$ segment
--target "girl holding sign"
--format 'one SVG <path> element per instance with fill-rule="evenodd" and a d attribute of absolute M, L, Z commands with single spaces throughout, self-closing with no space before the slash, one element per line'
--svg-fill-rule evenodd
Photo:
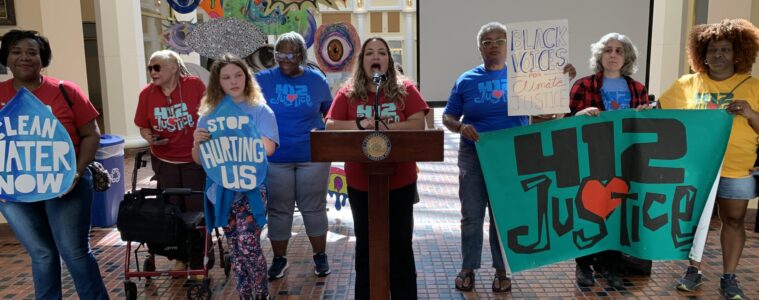
<path fill-rule="evenodd" d="M 48 39 L 33 31 L 12 30 L 3 35 L 0 50 L 0 63 L 8 68 L 13 75 L 12 79 L 0 83 L 0 108 L 4 107 L 22 87 L 32 92 L 44 105 L 48 106 L 70 137 L 76 152 L 76 173 L 74 181 L 67 193 L 59 197 L 37 202 L 13 202 L 0 199 L 0 211 L 31 258 L 36 299 L 62 299 L 61 267 L 60 258 L 64 261 L 74 281 L 78 296 L 82 299 L 108 299 L 108 293 L 104 285 L 97 262 L 89 246 L 89 238 L 91 207 L 94 195 L 92 175 L 87 167 L 93 160 L 100 141 L 100 134 L 96 121 L 98 112 L 76 84 L 41 75 L 41 70 L 50 64 L 52 54 Z M 65 89 L 71 102 L 70 107 L 60 89 Z"/>
<path fill-rule="evenodd" d="M 260 89 L 244 61 L 237 57 L 228 54 L 213 63 L 211 68 L 208 88 L 202 101 L 198 126 L 194 134 L 194 145 L 192 149 L 192 155 L 195 162 L 200 165 L 203 159 L 210 160 L 206 157 L 201 157 L 201 143 L 211 140 L 211 131 L 215 132 L 223 126 L 240 128 L 243 122 L 218 121 L 222 118 L 208 118 L 226 97 L 231 97 L 236 107 L 243 114 L 235 120 L 249 120 L 259 131 L 253 135 L 260 135 L 266 156 L 272 155 L 278 144 L 278 132 L 274 113 L 265 103 Z M 268 299 L 268 283 L 266 273 L 266 261 L 261 248 L 260 235 L 265 219 L 256 216 L 261 216 L 261 212 L 255 211 L 255 207 L 265 207 L 266 199 L 265 189 L 260 186 L 251 190 L 260 190 L 261 197 L 251 197 L 247 192 L 234 192 L 216 193 L 220 189 L 225 189 L 224 185 L 208 180 L 206 193 L 209 201 L 215 206 L 222 207 L 231 206 L 231 210 L 215 216 L 219 221 L 208 224 L 211 225 L 227 220 L 224 230 L 227 237 L 228 245 L 237 281 L 237 290 L 241 299 Z M 255 198 L 260 199 L 263 203 L 251 203 Z M 256 172 L 255 176 L 264 176 Z M 206 218 L 210 217 L 207 209 Z"/>
<path fill-rule="evenodd" d="M 573 86 L 570 92 L 570 115 L 586 115 L 597 116 L 602 111 L 607 111 L 634 108 L 644 108 L 648 103 L 648 96 L 644 85 L 629 77 L 637 71 L 637 48 L 627 36 L 617 33 L 609 33 L 602 37 L 598 42 L 591 44 L 590 68 L 595 74 L 578 79 Z M 579 286 L 592 286 L 594 282 L 593 271 L 603 275 L 610 287 L 619 288 L 623 287 L 622 270 L 621 265 L 625 261 L 622 251 L 607 250 L 598 253 L 576 258 L 576 281 Z M 648 263 L 648 269 L 650 273 L 650 261 L 642 261 L 643 265 Z"/>
<path fill-rule="evenodd" d="M 759 125 L 759 80 L 750 76 L 759 48 L 759 30 L 751 22 L 741 19 L 726 19 L 719 23 L 694 26 L 689 35 L 687 50 L 690 66 L 697 73 L 685 75 L 676 81 L 660 98 L 661 107 L 665 109 L 725 109 L 730 113 L 735 115 L 723 163 L 716 195 L 716 201 L 722 226 L 720 232 L 723 263 L 723 275 L 720 279 L 720 289 L 725 299 L 741 299 L 745 298 L 736 278 L 735 272 L 739 262 L 746 238 L 744 219 L 747 211 L 748 201 L 756 196 L 756 182 L 750 172 L 756 159 L 757 141 Z M 691 251 L 691 264 L 687 269 L 683 277 L 676 281 L 676 287 L 681 290 L 692 291 L 702 284 L 703 280 L 699 268 L 703 244 L 697 245 L 695 241 L 693 249 L 701 249 Z M 703 214 L 711 217 L 711 207 L 706 207 Z M 700 235 L 696 234 L 696 242 Z"/>

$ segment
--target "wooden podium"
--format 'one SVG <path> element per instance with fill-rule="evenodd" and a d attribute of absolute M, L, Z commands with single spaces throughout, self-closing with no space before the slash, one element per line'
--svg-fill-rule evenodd
<path fill-rule="evenodd" d="M 315 162 L 327 162 L 338 161 L 360 163 L 364 163 L 369 185 L 368 197 L 369 223 L 369 253 L 370 291 L 371 299 L 389 299 L 389 178 L 394 172 L 396 163 L 405 162 L 428 161 L 443 161 L 443 130 L 395 131 L 366 131 L 351 130 L 347 131 L 311 131 L 311 160 Z"/>

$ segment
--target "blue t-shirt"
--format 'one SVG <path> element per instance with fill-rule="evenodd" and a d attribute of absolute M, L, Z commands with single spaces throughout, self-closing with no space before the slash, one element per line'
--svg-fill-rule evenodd
<path fill-rule="evenodd" d="M 606 111 L 619 110 L 630 108 L 631 96 L 626 79 L 624 77 L 610 78 L 604 77 L 601 89 L 601 96 Z"/>
<path fill-rule="evenodd" d="M 278 145 L 280 144 L 277 123 L 273 111 L 265 103 L 261 103 L 251 106 L 244 102 L 236 104 L 242 111 L 249 115 L 254 125 L 262 137 L 266 137 L 273 141 Z M 205 115 L 199 116 L 197 127 L 207 129 L 208 125 L 207 119 Z"/>
<path fill-rule="evenodd" d="M 275 113 L 279 130 L 281 143 L 279 148 L 273 156 L 269 157 L 269 162 L 280 163 L 303 162 L 310 161 L 310 130 L 315 129 L 324 129 L 324 123 L 322 115 L 328 112 L 332 102 L 332 96 L 326 79 L 317 71 L 304 67 L 304 73 L 295 77 L 288 77 L 277 67 L 256 73 L 256 79 L 261 87 L 268 104 Z"/>
<path fill-rule="evenodd" d="M 526 125 L 528 124 L 528 116 L 508 116 L 507 93 L 507 68 L 495 71 L 488 71 L 482 64 L 464 73 L 458 78 L 453 87 L 444 112 L 455 117 L 463 116 L 463 123 L 473 125 L 478 132 L 485 132 Z M 473 142 L 462 138 L 466 143 L 473 144 Z"/>

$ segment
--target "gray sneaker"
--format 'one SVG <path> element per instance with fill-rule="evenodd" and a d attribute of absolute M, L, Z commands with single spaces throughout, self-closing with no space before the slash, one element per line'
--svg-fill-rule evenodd
<path fill-rule="evenodd" d="M 328 276 L 331 272 L 328 261 L 328 257 L 327 256 L 324 252 L 321 252 L 314 255 L 313 259 L 315 263 L 314 272 L 316 276 L 323 277 Z"/>
<path fill-rule="evenodd" d="M 282 256 L 275 256 L 272 261 L 271 266 L 268 271 L 268 275 L 270 280 L 277 279 L 284 277 L 285 272 L 289 265 L 286 257 Z"/>
<path fill-rule="evenodd" d="M 732 300 L 741 300 L 746 298 L 739 286 L 735 274 L 724 274 L 720 279 L 720 291 L 725 299 Z"/>
<path fill-rule="evenodd" d="M 683 277 L 676 280 L 676 288 L 680 290 L 689 292 L 693 292 L 703 283 L 702 274 L 699 274 L 698 269 L 693 266 L 689 266 L 686 271 Z"/>

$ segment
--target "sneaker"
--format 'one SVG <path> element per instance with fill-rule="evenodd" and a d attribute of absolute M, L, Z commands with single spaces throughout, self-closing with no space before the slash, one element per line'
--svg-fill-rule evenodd
<path fill-rule="evenodd" d="M 697 268 L 693 266 L 689 266 L 686 271 L 683 277 L 676 280 L 676 288 L 680 290 L 689 292 L 693 292 L 703 283 L 702 274 L 700 274 Z"/>
<path fill-rule="evenodd" d="M 725 299 L 732 300 L 738 300 L 745 299 L 745 296 L 742 291 L 738 284 L 735 274 L 724 274 L 720 279 L 720 291 Z"/>
<path fill-rule="evenodd" d="M 608 285 L 613 288 L 622 288 L 624 287 L 624 283 L 622 277 L 615 271 L 609 270 L 605 270 L 601 272 L 601 274 L 606 280 Z"/>
<path fill-rule="evenodd" d="M 587 287 L 592 286 L 594 285 L 594 281 L 593 272 L 590 268 L 585 267 L 585 268 L 578 266 L 576 266 L 576 272 L 575 270 L 576 280 L 577 284 L 582 287 Z"/>
<path fill-rule="evenodd" d="M 314 255 L 313 258 L 315 264 L 314 271 L 315 275 L 319 276 L 320 277 L 324 277 L 328 276 L 331 272 L 328 261 L 328 257 L 327 256 L 324 252 L 321 252 Z"/>
<path fill-rule="evenodd" d="M 275 256 L 272 262 L 271 266 L 268 271 L 269 278 L 270 280 L 277 279 L 284 277 L 284 274 L 289 265 L 286 257 L 282 256 Z"/>

